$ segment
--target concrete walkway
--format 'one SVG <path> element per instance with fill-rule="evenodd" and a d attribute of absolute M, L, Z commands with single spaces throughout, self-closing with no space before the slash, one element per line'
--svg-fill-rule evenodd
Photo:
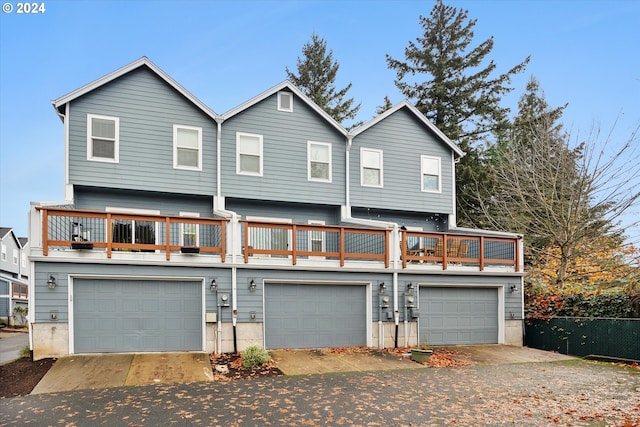
<path fill-rule="evenodd" d="M 297 350 L 270 350 L 271 355 L 278 367 L 284 375 L 295 375 L 318 374 L 350 372 L 379 371 L 409 369 L 423 369 L 427 367 L 407 359 L 402 359 L 387 353 L 356 348 L 337 351 L 329 349 Z"/>
<path fill-rule="evenodd" d="M 0 330 L 0 364 L 2 364 L 10 362 L 20 358 L 22 350 L 29 344 L 28 337 L 28 333 L 25 331 L 11 331 L 9 332 L 4 329 Z"/>
<path fill-rule="evenodd" d="M 213 381 L 213 376 L 208 354 L 202 353 L 150 353 L 148 354 L 112 354 L 67 356 L 58 359 L 50 370 L 36 386 L 30 394 L 40 394 L 74 390 L 111 388 L 125 386 L 136 386 L 156 384 L 188 383 L 202 381 Z"/>

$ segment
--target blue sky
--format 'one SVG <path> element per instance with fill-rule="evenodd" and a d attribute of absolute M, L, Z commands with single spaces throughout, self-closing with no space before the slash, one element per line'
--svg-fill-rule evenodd
<path fill-rule="evenodd" d="M 395 73 L 386 67 L 385 53 L 401 60 L 407 43 L 422 35 L 418 15 L 428 15 L 434 1 L 181 1 L 44 1 L 46 12 L 38 14 L 16 14 L 17 1 L 1 1 L 13 5 L 12 13 L 0 13 L 0 226 L 13 227 L 19 236 L 27 236 L 27 215 L 30 201 L 63 201 L 63 125 L 49 102 L 142 56 L 146 56 L 217 113 L 223 113 L 286 79 L 285 66 L 295 71 L 296 59 L 313 31 L 325 38 L 340 66 L 336 87 L 354 83 L 349 95 L 362 104 L 358 119 L 368 121 L 387 95 L 395 104 L 403 99 L 394 85 Z M 618 118 L 613 137 L 625 141 L 640 121 L 640 1 L 541 1 L 449 1 L 445 3 L 469 10 L 469 17 L 476 20 L 474 46 L 493 35 L 495 44 L 491 57 L 502 73 L 531 55 L 531 61 L 525 72 L 513 80 L 514 91 L 503 103 L 514 110 L 530 76 L 537 77 L 550 105 L 559 106 L 569 102 L 563 121 L 575 136 L 587 137 L 595 124 L 608 133 Z"/>

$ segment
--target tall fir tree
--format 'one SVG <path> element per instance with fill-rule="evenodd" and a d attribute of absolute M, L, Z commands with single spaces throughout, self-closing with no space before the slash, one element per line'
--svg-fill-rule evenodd
<path fill-rule="evenodd" d="M 480 202 L 477 198 L 478 190 L 487 179 L 484 169 L 483 143 L 496 133 L 501 132 L 509 126 L 507 115 L 509 110 L 500 105 L 501 97 L 513 90 L 509 86 L 512 76 L 523 71 L 530 58 L 494 78 L 496 64 L 492 61 L 485 65 L 485 58 L 492 52 L 494 42 L 492 37 L 474 47 L 470 47 L 474 37 L 473 29 L 477 20 L 468 20 L 468 11 L 445 5 L 442 0 L 438 0 L 428 17 L 420 16 L 419 21 L 423 31 L 423 36 L 411 41 L 405 49 L 405 61 L 386 56 L 388 67 L 396 71 L 395 84 L 402 94 L 414 102 L 418 109 L 466 153 L 457 166 L 456 180 L 458 225 L 475 227 L 482 226 Z"/>
<path fill-rule="evenodd" d="M 327 41 L 314 33 L 309 41 L 302 48 L 302 57 L 297 57 L 297 75 L 285 67 L 287 78 L 339 123 L 355 118 L 362 104 L 354 105 L 354 98 L 345 98 L 353 83 L 338 91 L 335 87 L 335 82 L 339 68 L 339 63 L 334 59 L 332 50 L 327 50 Z"/>

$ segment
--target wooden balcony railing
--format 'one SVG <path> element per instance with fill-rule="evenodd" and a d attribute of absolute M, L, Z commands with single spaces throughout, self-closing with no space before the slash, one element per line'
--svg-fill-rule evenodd
<path fill-rule="evenodd" d="M 55 208 L 40 208 L 42 215 L 43 256 L 47 256 L 51 247 L 68 247 L 81 250 L 103 249 L 109 259 L 114 251 L 141 252 L 165 252 L 168 261 L 172 252 L 193 253 L 206 253 L 219 254 L 223 263 L 225 259 L 225 225 L 228 219 L 154 215 L 128 214 L 83 210 L 74 210 Z"/>
<path fill-rule="evenodd" d="M 109 259 L 114 252 L 165 252 L 167 262 L 173 253 L 218 254 L 224 263 L 227 219 L 120 213 L 56 208 L 39 208 L 42 212 L 43 255 L 47 256 L 52 247 L 103 251 Z M 346 261 L 381 261 L 388 269 L 392 252 L 390 245 L 391 230 L 333 225 L 301 224 L 243 220 L 241 229 L 242 253 L 245 264 L 252 260 L 289 259 L 294 266 L 301 260 L 337 260 L 342 267 Z M 474 267 L 481 271 L 488 267 L 508 267 L 519 272 L 520 244 L 518 238 L 402 230 L 400 237 L 400 257 L 402 268 L 417 268 L 430 265 L 439 266 L 445 270 L 452 265 Z"/>
<path fill-rule="evenodd" d="M 513 267 L 515 271 L 519 272 L 519 243 L 517 238 L 506 238 L 477 235 L 470 235 L 439 233 L 432 233 L 408 231 L 403 230 L 401 241 L 402 267 L 406 268 L 408 264 L 428 263 L 441 265 L 444 270 L 449 265 L 477 266 L 481 272 L 488 266 L 504 266 Z"/>
<path fill-rule="evenodd" d="M 339 260 L 340 266 L 344 266 L 345 260 L 378 260 L 384 262 L 385 268 L 389 266 L 389 230 L 361 228 L 342 226 L 264 222 L 243 220 L 243 250 L 245 263 L 249 262 L 249 257 L 269 257 L 273 258 L 284 257 L 290 257 L 292 264 L 296 265 L 298 258 L 313 259 L 332 259 Z"/>

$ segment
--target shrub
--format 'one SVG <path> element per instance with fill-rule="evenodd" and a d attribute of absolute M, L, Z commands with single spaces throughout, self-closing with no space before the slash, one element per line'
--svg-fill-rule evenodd
<path fill-rule="evenodd" d="M 250 369 L 268 362 L 271 358 L 267 350 L 259 346 L 249 346 L 242 354 L 242 363 L 243 367 Z"/>

